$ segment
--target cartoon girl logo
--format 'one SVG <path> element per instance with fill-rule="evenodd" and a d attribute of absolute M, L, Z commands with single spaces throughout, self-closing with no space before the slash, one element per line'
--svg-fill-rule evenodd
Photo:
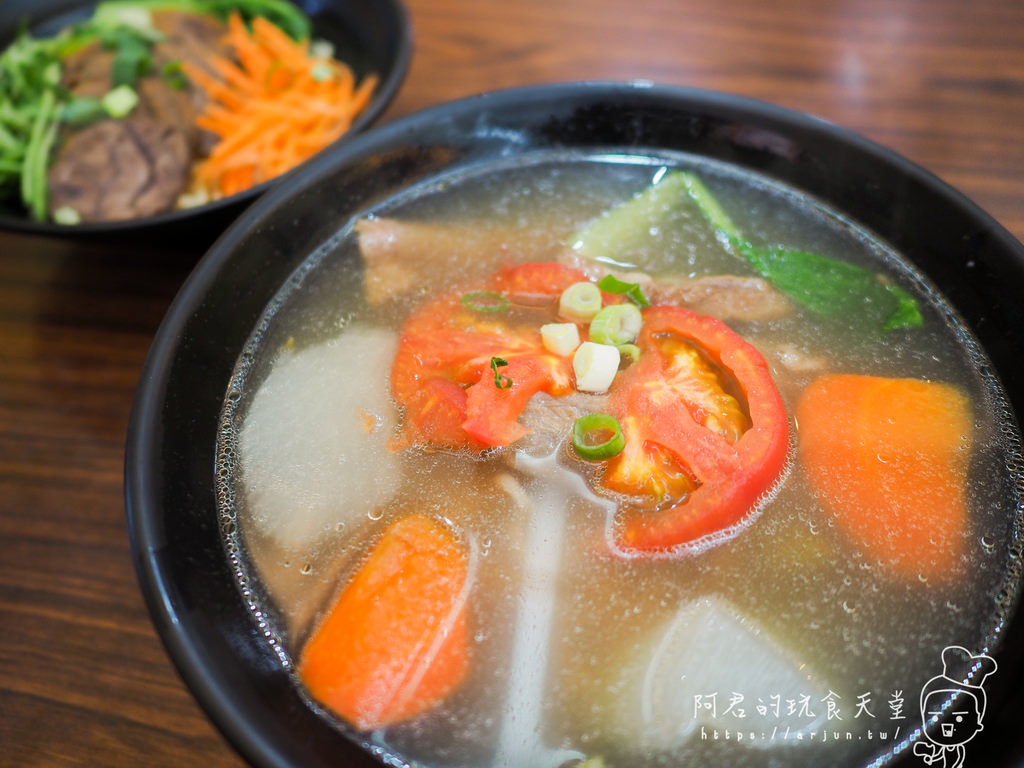
<path fill-rule="evenodd" d="M 988 655 L 973 655 L 966 649 L 959 646 L 948 646 L 942 652 L 943 673 L 931 679 L 922 687 L 920 702 L 925 739 L 915 742 L 913 753 L 922 758 L 926 765 L 937 765 L 943 768 L 963 768 L 966 753 L 965 745 L 984 728 L 982 722 L 986 706 L 986 694 L 982 686 L 985 679 L 997 669 L 997 663 Z"/>

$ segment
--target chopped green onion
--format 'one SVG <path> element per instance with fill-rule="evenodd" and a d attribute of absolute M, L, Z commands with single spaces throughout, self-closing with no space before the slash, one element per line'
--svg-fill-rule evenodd
<path fill-rule="evenodd" d="M 606 392 L 610 387 L 618 371 L 621 357 L 618 349 L 614 346 L 587 341 L 579 345 L 573 357 L 573 370 L 575 378 L 575 386 L 578 391 L 597 393 Z"/>
<path fill-rule="evenodd" d="M 560 356 L 565 357 L 573 353 L 580 343 L 579 330 L 575 323 L 550 323 L 541 326 L 540 331 L 543 345 L 549 351 Z"/>
<path fill-rule="evenodd" d="M 508 310 L 510 303 L 507 298 L 498 293 L 490 291 L 475 291 L 463 295 L 460 299 L 461 303 L 467 308 L 474 311 L 482 313 L 500 313 Z"/>
<path fill-rule="evenodd" d="M 63 225 L 76 225 L 81 223 L 81 215 L 76 209 L 70 206 L 62 206 L 53 211 L 53 216 L 55 223 Z"/>
<path fill-rule="evenodd" d="M 640 349 L 636 344 L 630 343 L 616 344 L 621 356 L 630 358 L 633 363 L 638 361 L 641 353 Z"/>
<path fill-rule="evenodd" d="M 138 105 L 139 97 L 135 90 L 127 85 L 120 85 L 107 92 L 101 99 L 102 106 L 109 116 L 116 119 L 126 117 Z"/>
<path fill-rule="evenodd" d="M 499 389 L 507 389 L 511 387 L 513 383 L 511 378 L 499 373 L 498 368 L 508 365 L 508 361 L 498 357 L 491 357 L 490 367 L 494 375 L 494 380 L 495 386 Z"/>
<path fill-rule="evenodd" d="M 603 300 L 601 290 L 597 285 L 591 282 L 583 281 L 572 284 L 562 292 L 559 302 L 559 311 L 560 315 L 575 322 L 589 322 L 601 309 Z"/>
<path fill-rule="evenodd" d="M 616 346 L 632 342 L 636 339 L 642 326 L 643 319 L 641 312 L 634 304 L 628 303 L 605 306 L 596 314 L 590 324 L 589 331 L 590 339 L 596 343 Z"/>
<path fill-rule="evenodd" d="M 640 285 L 636 283 L 632 283 L 620 280 L 614 276 L 609 274 L 600 280 L 597 285 L 601 290 L 607 293 L 620 295 L 624 294 L 635 304 L 641 307 L 649 307 L 650 303 L 644 294 Z"/>
<path fill-rule="evenodd" d="M 613 457 L 622 451 L 625 446 L 625 438 L 618 422 L 614 417 L 604 414 L 588 414 L 576 420 L 573 427 L 573 443 L 576 450 L 583 458 L 590 460 L 601 460 Z"/>

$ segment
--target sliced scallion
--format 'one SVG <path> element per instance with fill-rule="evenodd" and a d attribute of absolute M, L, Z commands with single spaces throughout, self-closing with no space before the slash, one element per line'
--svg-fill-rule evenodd
<path fill-rule="evenodd" d="M 466 308 L 476 312 L 489 314 L 496 313 L 500 313 L 508 310 L 510 303 L 508 299 L 500 294 L 492 291 L 475 291 L 463 295 L 460 299 L 461 302 Z"/>
<path fill-rule="evenodd" d="M 650 303 L 639 284 L 623 281 L 610 274 L 600 280 L 597 285 L 601 290 L 607 293 L 619 295 L 625 294 L 629 300 L 638 306 L 643 307 L 649 307 Z"/>
<path fill-rule="evenodd" d="M 589 322 L 601 309 L 603 301 L 601 291 L 596 284 L 584 280 L 571 285 L 562 292 L 559 302 L 559 314 L 566 319 L 576 322 Z"/>
<path fill-rule="evenodd" d="M 601 460 L 613 457 L 622 451 L 625 446 L 625 439 L 618 421 L 612 416 L 605 414 L 588 414 L 576 420 L 573 427 L 573 443 L 576 450 L 585 460 Z"/>
<path fill-rule="evenodd" d="M 589 331 L 590 339 L 596 343 L 616 346 L 633 342 L 639 333 L 642 325 L 642 315 L 640 311 L 634 304 L 628 303 L 605 306 L 595 315 L 590 324 Z"/>
<path fill-rule="evenodd" d="M 631 362 L 638 362 L 641 353 L 640 348 L 635 344 L 631 343 L 617 344 L 621 356 L 630 358 Z"/>
<path fill-rule="evenodd" d="M 621 357 L 618 347 L 587 341 L 580 344 L 573 356 L 573 368 L 576 390 L 584 392 L 599 393 L 607 391 L 611 385 L 619 369 Z"/>
<path fill-rule="evenodd" d="M 106 93 L 101 99 L 102 107 L 109 116 L 116 119 L 124 118 L 133 111 L 139 102 L 139 96 L 131 86 L 125 85 L 119 85 Z"/>
<path fill-rule="evenodd" d="M 579 331 L 576 323 L 553 323 L 542 325 L 540 331 L 543 345 L 549 351 L 560 356 L 565 357 L 573 353 L 580 343 Z"/>

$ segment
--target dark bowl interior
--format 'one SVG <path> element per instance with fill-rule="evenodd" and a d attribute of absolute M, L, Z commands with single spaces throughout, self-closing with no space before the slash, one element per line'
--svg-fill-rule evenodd
<path fill-rule="evenodd" d="M 411 27 L 401 0 L 291 0 L 312 19 L 314 37 L 332 42 L 337 57 L 351 66 L 359 77 L 372 72 L 381 79 L 371 102 L 339 141 L 344 142 L 379 119 L 396 94 L 407 72 L 412 50 Z M 66 226 L 33 220 L 16 204 L 0 202 L 0 228 L 34 234 L 104 240 L 117 239 L 208 246 L 241 211 L 276 182 L 270 180 L 238 194 L 193 209 L 176 211 L 125 221 Z M 86 19 L 97 5 L 96 0 L 5 0 L 0 18 L 0 50 L 5 49 L 15 38 L 24 23 L 34 36 L 50 36 L 70 24 Z"/>
<path fill-rule="evenodd" d="M 701 91 L 636 84 L 581 83 L 544 86 L 488 94 L 440 106 L 384 126 L 324 153 L 252 205 L 209 251 L 188 280 L 158 332 L 140 383 L 128 437 L 126 483 L 128 519 L 139 578 L 158 630 L 183 677 L 209 715 L 246 759 L 260 766 L 366 766 L 382 764 L 360 747 L 358 738 L 331 725 L 306 705 L 241 597 L 222 545 L 214 486 L 215 441 L 219 415 L 236 358 L 269 299 L 303 259 L 361 209 L 431 175 L 537 148 L 609 148 L 678 150 L 728 162 L 764 174 L 813 195 L 881 237 L 916 264 L 953 303 L 992 359 L 1017 413 L 1024 407 L 1024 358 L 1016 329 L 1024 328 L 1024 247 L 987 215 L 935 177 L 894 154 L 834 125 L 755 101 Z M 1020 630 L 1012 623 L 993 650 L 1000 664 L 985 731 L 992 753 L 986 762 L 982 736 L 970 756 L 984 764 L 1005 764 L 1007 736 L 1019 739 L 1017 726 L 1000 729 L 1001 717 L 1020 720 L 1019 676 L 1016 671 Z"/>

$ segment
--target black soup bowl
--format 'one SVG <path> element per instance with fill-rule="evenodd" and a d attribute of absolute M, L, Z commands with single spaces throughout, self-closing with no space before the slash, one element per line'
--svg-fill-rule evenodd
<path fill-rule="evenodd" d="M 349 66 L 359 80 L 373 72 L 379 79 L 371 100 L 336 143 L 343 142 L 377 122 L 394 99 L 406 75 L 412 52 L 412 29 L 405 7 L 399 0 L 289 0 L 310 18 L 313 39 L 330 43 L 335 57 Z M 272 179 L 235 194 L 197 206 L 126 220 L 64 225 L 49 221 L 36 221 L 14 200 L 0 202 L 0 228 L 28 234 L 107 241 L 176 243 L 189 247 L 207 247 L 246 206 L 276 182 Z M 51 37 L 70 25 L 82 22 L 90 17 L 98 4 L 95 0 L 6 0 L 0 19 L 0 51 L 6 49 L 24 29 L 37 39 Z"/>
<path fill-rule="evenodd" d="M 182 677 L 211 719 L 246 760 L 258 766 L 368 766 L 397 763 L 352 728 L 324 714 L 304 696 L 274 631 L 272 611 L 253 610 L 260 600 L 242 587 L 226 545 L 216 471 L 219 424 L 239 357 L 275 295 L 309 257 L 359 213 L 419 182 L 548 150 L 638 155 L 681 153 L 750 171 L 817 199 L 903 255 L 943 295 L 980 345 L 1005 390 L 1010 412 L 1024 409 L 1024 362 L 1018 329 L 1024 328 L 1024 247 L 995 221 L 933 175 L 853 133 L 814 118 L 745 98 L 647 83 L 584 83 L 529 87 L 471 97 L 395 121 L 329 150 L 283 181 L 246 210 L 214 244 L 185 283 L 157 333 L 140 380 L 127 440 L 126 483 L 127 520 L 140 583 L 157 629 Z M 1019 717 L 1018 539 L 1019 499 L 1007 499 L 1007 539 L 999 542 L 1001 583 L 997 594 L 979 595 L 1001 619 L 979 629 L 973 652 L 991 654 L 1000 667 L 985 683 L 989 693 L 985 732 L 967 747 L 973 759 L 1001 765 L 1020 752 L 1018 730 L 1007 724 Z M 879 743 L 868 756 L 872 764 L 918 764 L 911 748 L 923 739 L 917 691 L 907 691 L 900 737 Z"/>

